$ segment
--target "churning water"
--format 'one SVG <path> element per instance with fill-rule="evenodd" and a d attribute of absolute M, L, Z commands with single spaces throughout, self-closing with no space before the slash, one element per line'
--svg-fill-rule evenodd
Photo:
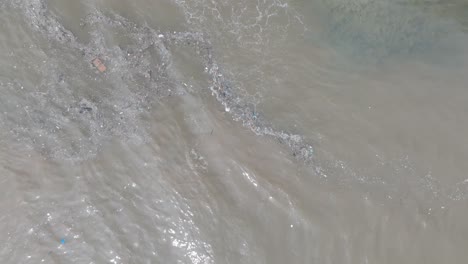
<path fill-rule="evenodd" d="M 0 263 L 378 263 L 465 263 L 468 256 L 468 54 L 468 5 L 467 1 L 369 0 L 0 0 Z M 91 62 L 98 57 L 107 68 L 102 73 Z"/>

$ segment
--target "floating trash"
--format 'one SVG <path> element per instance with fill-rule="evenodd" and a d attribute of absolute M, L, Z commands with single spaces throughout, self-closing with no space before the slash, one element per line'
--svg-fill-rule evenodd
<path fill-rule="evenodd" d="M 92 64 L 102 73 L 104 73 L 107 69 L 107 68 L 104 64 L 100 58 L 96 58 L 92 60 Z"/>

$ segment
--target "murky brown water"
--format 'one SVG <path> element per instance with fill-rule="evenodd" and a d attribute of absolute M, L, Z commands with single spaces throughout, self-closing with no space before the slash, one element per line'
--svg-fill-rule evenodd
<path fill-rule="evenodd" d="M 466 263 L 468 239 L 468 119 L 468 5 L 464 2 L 365 0 L 342 1 L 244 0 L 117 0 L 0 0 L 0 211 L 0 263 Z M 96 70 L 90 62 L 98 56 L 107 67 L 105 74 Z"/>

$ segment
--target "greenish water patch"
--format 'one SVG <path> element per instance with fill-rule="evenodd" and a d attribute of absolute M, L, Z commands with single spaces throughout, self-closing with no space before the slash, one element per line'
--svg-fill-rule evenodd
<path fill-rule="evenodd" d="M 417 1 L 410 1 L 400 2 L 385 0 L 355 0 L 351 1 L 337 0 L 331 0 L 327 1 L 319 0 L 313 9 L 321 18 L 323 30 L 322 37 L 327 43 L 340 52 L 350 56 L 354 59 L 365 61 L 380 61 L 391 58 L 415 58 L 439 62 L 455 58 L 463 45 L 460 41 L 461 23 L 466 23 L 462 15 L 450 15 L 461 11 L 455 8 L 449 9 L 440 7 L 436 10 L 434 4 L 424 4 Z M 458 16 L 461 22 L 453 18 Z"/>

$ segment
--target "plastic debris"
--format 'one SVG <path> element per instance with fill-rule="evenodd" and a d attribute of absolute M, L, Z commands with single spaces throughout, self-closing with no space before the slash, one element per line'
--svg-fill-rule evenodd
<path fill-rule="evenodd" d="M 96 58 L 92 60 L 92 64 L 102 73 L 104 73 L 105 72 L 107 68 L 106 67 L 100 58 Z"/>
<path fill-rule="evenodd" d="M 60 241 L 60 244 L 64 245 L 66 242 L 66 241 L 63 237 Z"/>

